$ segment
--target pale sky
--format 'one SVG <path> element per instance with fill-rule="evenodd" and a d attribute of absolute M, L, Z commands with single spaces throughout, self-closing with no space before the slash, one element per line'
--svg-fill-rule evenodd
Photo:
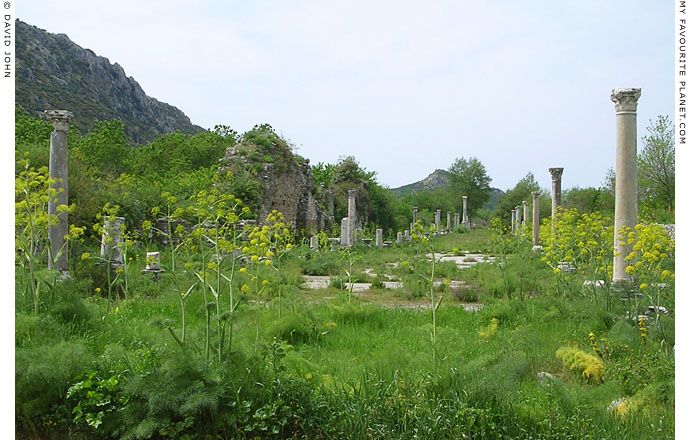
<path fill-rule="evenodd" d="M 16 6 L 16 17 L 51 33 L 64 33 L 79 45 L 120 64 L 150 96 L 179 108 L 196 124 L 206 128 L 223 123 L 242 133 L 258 123 L 268 123 L 299 147 L 296 153 L 316 162 L 335 163 L 342 155 L 353 155 L 368 171 L 376 171 L 380 182 L 393 188 L 420 180 L 437 168 L 446 169 L 459 157 L 476 157 L 485 165 L 493 185 L 506 191 L 531 170 L 543 188 L 550 188 L 549 167 L 564 167 L 563 188 L 599 186 L 615 158 L 615 113 L 609 92 L 618 87 L 642 87 L 638 110 L 638 137 L 644 135 L 650 120 L 662 114 L 673 117 L 673 6 L 671 1 L 626 0 L 534 1 L 439 1 L 435 2 L 313 1 L 74 1 L 68 2 L 20 0 Z"/>

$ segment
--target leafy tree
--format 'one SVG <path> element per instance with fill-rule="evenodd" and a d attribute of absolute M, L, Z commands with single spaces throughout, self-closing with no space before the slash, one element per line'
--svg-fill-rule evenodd
<path fill-rule="evenodd" d="M 522 206 L 522 201 L 527 201 L 531 206 L 532 200 L 532 192 L 537 191 L 540 193 L 540 218 L 550 215 L 551 207 L 551 200 L 540 188 L 538 183 L 532 173 L 528 171 L 527 175 L 518 182 L 515 187 L 507 191 L 504 195 L 500 196 L 494 212 L 495 215 L 503 220 L 505 226 L 510 224 L 511 211 L 518 205 Z M 532 221 L 530 217 L 527 221 Z"/>
<path fill-rule="evenodd" d="M 457 198 L 455 201 L 460 210 L 462 207 L 462 196 L 468 196 L 468 216 L 471 222 L 478 209 L 482 208 L 489 199 L 491 190 L 489 185 L 492 180 L 487 174 L 486 169 L 482 163 L 476 158 L 464 159 L 466 158 L 458 158 L 451 166 L 449 170 L 451 181 L 450 185 Z"/>
<path fill-rule="evenodd" d="M 580 188 L 578 186 L 568 189 L 563 192 L 563 205 L 565 209 L 576 208 L 579 213 L 591 213 L 597 211 L 602 211 L 603 205 L 605 198 L 604 193 L 605 189 L 592 187 Z"/>
<path fill-rule="evenodd" d="M 353 156 L 347 156 L 343 157 L 340 157 L 337 165 L 335 168 L 332 179 L 334 184 L 350 183 L 358 185 L 364 184 L 366 182 L 375 180 L 376 172 L 368 172 L 363 168 L 359 164 Z"/>
<path fill-rule="evenodd" d="M 664 210 L 668 213 L 674 212 L 675 188 L 675 157 L 674 128 L 669 116 L 658 116 L 658 118 L 647 127 L 648 134 L 642 137 L 644 147 L 638 157 L 638 186 L 641 205 L 647 205 L 648 209 L 655 210 Z"/>
<path fill-rule="evenodd" d="M 333 182 L 333 177 L 335 173 L 336 166 L 332 164 L 325 164 L 322 162 L 320 162 L 312 166 L 311 171 L 315 181 L 315 185 L 318 187 L 322 184 L 328 188 Z"/>
<path fill-rule="evenodd" d="M 110 122 L 95 121 L 94 128 L 87 136 L 73 140 L 71 148 L 75 157 L 88 166 L 96 168 L 104 175 L 108 176 L 115 177 L 127 170 L 127 163 L 131 153 L 130 141 L 125 132 L 124 125 L 118 120 L 114 120 Z"/>

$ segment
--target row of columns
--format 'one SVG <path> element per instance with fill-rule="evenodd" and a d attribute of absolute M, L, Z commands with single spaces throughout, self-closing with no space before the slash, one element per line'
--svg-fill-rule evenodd
<path fill-rule="evenodd" d="M 630 282 L 630 276 L 624 272 L 627 265 L 625 260 L 631 249 L 618 239 L 618 231 L 625 227 L 633 230 L 637 223 L 637 103 L 641 94 L 641 88 L 620 88 L 611 90 L 611 100 L 615 103 L 616 119 L 616 162 L 615 215 L 614 226 L 616 233 L 614 244 L 613 282 Z M 59 221 L 50 228 L 49 235 L 51 255 L 48 268 L 68 273 L 68 252 L 66 238 L 68 231 L 68 217 L 66 211 L 59 212 L 57 206 L 68 205 L 68 169 L 67 134 L 72 113 L 65 110 L 46 110 L 44 114 L 47 120 L 52 123 L 54 129 L 50 138 L 50 153 L 49 176 L 57 181 L 53 186 L 57 191 L 57 196 L 49 201 L 48 208 L 49 215 L 56 215 Z M 341 244 L 345 246 L 354 245 L 356 218 L 355 190 L 349 190 L 348 195 L 348 216 L 341 221 Z M 563 168 L 549 168 L 552 178 L 552 218 L 556 217 L 557 209 L 561 204 L 561 181 Z M 539 192 L 533 192 L 532 240 L 534 246 L 539 244 Z M 519 205 L 513 212 L 513 225 L 521 222 L 521 213 L 526 221 L 528 213 L 527 203 L 523 201 L 521 210 Z M 462 224 L 469 224 L 467 209 L 467 196 L 463 196 Z M 436 218 L 437 232 L 440 232 L 440 210 L 436 210 Z M 413 207 L 413 224 L 417 222 L 418 208 Z M 447 212 L 447 225 L 450 230 L 450 212 Z M 377 244 L 381 233 L 377 229 Z M 459 216 L 456 212 L 456 224 Z"/>
<path fill-rule="evenodd" d="M 627 237 L 619 238 L 619 233 L 623 228 L 634 230 L 638 218 L 637 195 L 637 104 L 641 94 L 641 88 L 618 88 L 611 91 L 611 99 L 615 106 L 616 118 L 616 166 L 614 230 L 614 254 L 612 282 L 616 285 L 626 285 L 630 283 L 632 277 L 624 271 L 628 265 L 626 258 L 632 250 L 626 243 Z M 552 178 L 552 218 L 556 218 L 557 210 L 561 203 L 561 183 L 563 168 L 548 168 Z M 532 241 L 534 246 L 538 246 L 539 238 L 539 205 L 538 192 L 533 192 L 533 222 Z M 519 212 L 516 208 L 513 215 L 514 221 L 517 215 L 519 223 Z"/>
<path fill-rule="evenodd" d="M 467 207 L 468 196 L 462 196 L 463 204 L 462 221 L 459 213 L 454 213 L 454 227 L 457 227 L 461 225 L 469 225 L 468 212 L 468 205 Z M 434 214 L 434 218 L 437 231 L 439 234 L 441 231 L 441 210 L 437 209 Z M 411 229 L 413 229 L 413 225 L 418 221 L 418 207 L 414 206 L 412 212 L 412 218 Z M 452 212 L 448 211 L 446 220 L 447 230 L 450 231 L 451 229 L 451 213 Z"/>

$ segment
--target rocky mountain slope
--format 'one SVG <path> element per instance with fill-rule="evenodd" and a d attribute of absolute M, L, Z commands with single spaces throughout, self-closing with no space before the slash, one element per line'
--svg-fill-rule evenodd
<path fill-rule="evenodd" d="M 447 186 L 450 182 L 450 175 L 448 171 L 438 169 L 422 180 L 396 188 L 391 188 L 391 192 L 397 197 L 401 197 L 408 194 L 414 194 L 423 191 L 432 191 Z"/>
<path fill-rule="evenodd" d="M 391 188 L 390 190 L 394 196 L 399 198 L 409 194 L 414 194 L 425 191 L 435 191 L 447 187 L 450 183 L 450 174 L 448 171 L 437 169 L 425 178 L 423 180 L 395 188 Z M 497 188 L 491 188 L 491 191 L 489 199 L 484 207 L 485 209 L 492 210 L 497 203 L 498 198 L 504 194 L 503 191 Z"/>
<path fill-rule="evenodd" d="M 191 134 L 204 130 L 192 124 L 189 118 L 177 108 L 148 96 L 134 79 L 126 75 L 124 69 L 117 63 L 111 64 L 109 60 L 77 45 L 64 34 L 52 34 L 29 24 L 16 20 L 16 51 L 17 55 L 16 76 L 16 102 L 32 115 L 40 115 L 45 109 L 66 109 L 74 114 L 73 125 L 83 132 L 92 128 L 94 121 L 118 119 L 123 122 L 127 135 L 136 143 L 146 143 L 164 134 L 178 131 Z"/>

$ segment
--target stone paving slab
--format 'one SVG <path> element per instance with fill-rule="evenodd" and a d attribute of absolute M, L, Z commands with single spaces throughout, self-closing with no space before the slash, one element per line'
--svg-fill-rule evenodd
<path fill-rule="evenodd" d="M 475 254 L 469 253 L 462 256 L 460 256 L 449 254 L 436 254 L 436 258 L 441 262 L 451 261 L 455 263 L 461 269 L 467 268 L 480 263 L 492 263 L 495 261 L 495 257 L 490 256 L 482 254 Z M 426 257 L 430 259 L 432 258 L 432 254 L 426 254 Z"/>
<path fill-rule="evenodd" d="M 337 277 L 333 276 L 311 276 L 305 275 L 302 287 L 315 290 L 328 288 L 332 279 Z M 353 292 L 362 292 L 371 289 L 372 283 L 353 283 Z M 403 283 L 398 281 L 384 281 L 383 284 L 385 288 L 392 289 L 399 289 L 403 288 Z M 451 280 L 449 286 L 451 289 L 458 289 L 465 285 L 465 282 L 460 280 Z M 436 288 L 443 284 L 443 280 L 437 280 L 433 283 Z M 345 283 L 346 289 L 349 289 L 351 283 Z"/>

